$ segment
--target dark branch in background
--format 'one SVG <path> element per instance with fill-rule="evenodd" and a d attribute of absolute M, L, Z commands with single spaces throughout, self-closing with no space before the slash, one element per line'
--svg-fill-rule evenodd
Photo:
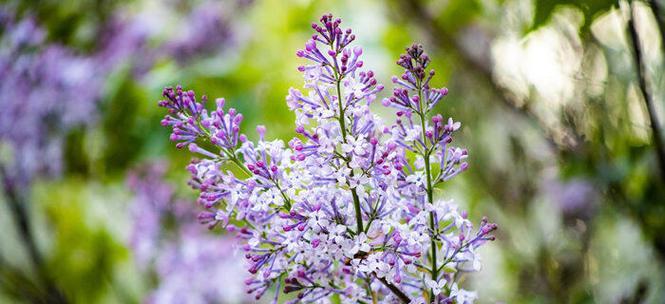
<path fill-rule="evenodd" d="M 42 285 L 46 292 L 46 297 L 45 301 L 48 303 L 68 303 L 62 293 L 57 287 L 55 283 L 51 278 L 46 269 L 41 255 L 37 246 L 30 223 L 30 217 L 27 210 L 26 201 L 22 198 L 22 194 L 18 190 L 14 182 L 6 174 L 4 168 L 0 165 L 0 175 L 2 178 L 2 184 L 5 196 L 14 222 L 16 226 L 19 237 L 26 249 L 39 281 Z"/>
<path fill-rule="evenodd" d="M 629 7 L 628 31 L 630 36 L 630 41 L 633 52 L 638 80 L 643 99 L 646 105 L 649 116 L 653 139 L 656 150 L 662 181 L 665 182 L 665 147 L 663 143 L 663 137 L 658 119 L 654 107 L 652 94 L 648 87 L 646 80 L 646 74 L 642 50 L 634 20 L 635 16 L 635 11 L 632 3 Z M 665 17 L 663 14 L 662 8 L 657 0 L 650 0 L 649 4 L 657 22 L 657 28 L 661 37 L 661 44 L 662 54 L 665 58 Z M 661 233 L 655 233 L 653 242 L 657 252 L 661 260 L 665 260 L 665 236 Z M 634 210 L 635 208 L 628 207 L 627 209 L 633 213 L 643 226 L 649 227 L 647 219 L 641 210 Z M 625 205 L 629 205 L 624 193 L 622 198 Z M 623 192 L 616 190 L 617 194 Z M 615 186 L 615 189 L 621 187 Z"/>
<path fill-rule="evenodd" d="M 663 13 L 663 8 L 661 4 L 660 4 L 658 0 L 649 0 L 649 5 L 656 20 L 661 38 L 661 47 L 664 58 L 665 56 L 665 16 Z"/>
<path fill-rule="evenodd" d="M 661 37 L 661 54 L 662 58 L 665 58 L 665 15 L 663 11 L 663 6 L 656 0 L 650 0 L 649 3 L 653 14 L 655 18 L 659 33 Z M 665 260 L 665 236 L 662 236 L 662 234 L 657 234 L 654 242 L 657 249 L 658 254 L 660 254 L 662 260 Z"/>
<path fill-rule="evenodd" d="M 528 103 L 524 103 L 520 104 L 515 95 L 508 89 L 497 83 L 493 77 L 493 73 L 490 58 L 475 58 L 458 43 L 456 41 L 455 37 L 439 27 L 436 23 L 435 19 L 419 0 L 405 0 L 397 2 L 404 6 L 402 11 L 412 14 L 415 21 L 420 23 L 421 27 L 425 30 L 432 41 L 447 52 L 452 53 L 460 60 L 462 65 L 466 71 L 470 71 L 476 79 L 488 84 L 500 102 L 512 112 L 525 118 L 539 129 L 548 143 L 555 151 L 574 150 L 581 142 L 576 133 L 568 129 L 560 131 L 564 133 L 562 138 L 567 142 L 559 142 L 555 137 L 558 131 L 551 127 L 537 114 L 530 107 Z"/>
<path fill-rule="evenodd" d="M 665 148 L 660 127 L 653 101 L 653 96 L 647 84 L 643 53 L 639 38 L 635 24 L 635 13 L 634 4 L 629 5 L 630 12 L 627 26 L 630 37 L 630 41 L 633 53 L 635 67 L 641 93 L 647 109 L 649 117 L 651 129 L 662 180 L 665 182 Z"/>
<path fill-rule="evenodd" d="M 555 154 L 564 162 L 571 158 L 589 159 L 593 157 L 593 151 L 586 149 L 588 148 L 575 126 L 566 126 L 562 136 L 563 142 L 558 142 L 556 136 L 558 131 L 543 121 L 541 117 L 530 108 L 528 103 L 521 103 L 511 91 L 497 82 L 493 77 L 492 62 L 489 54 L 474 55 L 461 45 L 454 34 L 449 33 L 438 25 L 435 19 L 420 0 L 396 0 L 401 7 L 400 13 L 406 13 L 411 14 L 411 18 L 427 33 L 431 41 L 447 52 L 452 53 L 468 73 L 481 82 L 486 83 L 498 100 L 512 112 L 524 117 L 537 128 L 549 144 Z M 653 225 L 646 219 L 641 207 L 635 205 L 626 198 L 625 189 L 619 185 L 605 185 L 613 195 L 623 199 L 607 200 L 618 208 L 627 210 L 640 224 L 645 231 L 653 230 Z M 663 8 L 657 0 L 648 0 L 655 15 L 661 40 L 662 51 L 665 59 L 665 18 Z M 658 124 L 652 118 L 652 125 L 657 150 L 661 175 L 665 181 L 664 155 L 663 151 L 662 136 Z M 665 235 L 657 233 L 653 236 L 652 243 L 661 261 L 665 261 Z M 652 97 L 646 89 L 646 84 L 642 70 L 642 64 L 639 63 L 641 87 L 643 92 L 649 95 L 643 99 L 649 100 L 650 111 L 649 115 L 655 119 L 655 114 Z M 586 37 L 597 43 L 591 34 Z M 492 196 L 500 195 L 490 191 Z M 587 246 L 588 239 L 582 243 Z"/>

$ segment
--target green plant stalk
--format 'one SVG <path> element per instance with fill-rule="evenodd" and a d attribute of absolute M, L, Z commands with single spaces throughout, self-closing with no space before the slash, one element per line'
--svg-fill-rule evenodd
<path fill-rule="evenodd" d="M 433 205 L 433 193 L 431 173 L 430 162 L 430 150 L 427 146 L 427 138 L 425 134 L 425 122 L 426 116 L 423 109 L 422 88 L 420 83 L 418 83 L 419 111 L 419 119 L 420 117 L 423 144 L 425 145 L 424 154 L 424 158 L 426 174 L 427 188 L 426 190 L 427 194 L 428 203 Z M 431 274 L 432 280 L 436 281 L 438 277 L 437 256 L 437 246 L 434 234 L 431 239 L 431 258 L 432 262 L 431 269 Z M 430 227 L 432 233 L 435 233 L 435 226 L 434 213 L 432 210 L 429 215 Z M 430 290 L 430 301 L 434 302 L 434 295 L 433 290 Z"/>
<path fill-rule="evenodd" d="M 344 109 L 342 105 L 341 86 L 340 88 L 341 81 L 341 77 L 336 71 L 336 87 L 338 100 L 339 112 L 339 123 L 344 143 L 346 143 L 346 133 L 344 113 Z M 357 225 L 357 230 L 356 234 L 359 234 L 364 231 L 361 211 L 359 197 L 355 188 L 351 188 L 351 192 L 354 204 L 354 207 Z M 354 173 L 352 169 L 351 170 L 350 176 L 353 177 Z"/>

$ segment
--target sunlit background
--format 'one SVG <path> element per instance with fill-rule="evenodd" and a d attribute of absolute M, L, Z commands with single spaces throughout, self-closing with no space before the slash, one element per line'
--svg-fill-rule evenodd
<path fill-rule="evenodd" d="M 311 35 L 310 23 L 329 11 L 353 28 L 367 56 L 365 65 L 374 70 L 380 83 L 390 84 L 390 76 L 399 72 L 395 60 L 413 42 L 422 43 L 432 59 L 439 81 L 451 91 L 435 111 L 464 123 L 459 142 L 470 150 L 470 170 L 434 194 L 458 202 L 476 219 L 485 214 L 500 226 L 496 242 L 482 248 L 483 270 L 465 278 L 462 285 L 477 290 L 481 303 L 665 303 L 665 149 L 662 123 L 665 119 L 665 1 L 433 0 L 314 1 L 250 0 L 216 1 L 11 0 L 0 3 L 0 303 L 250 303 L 243 290 L 242 255 L 234 253 L 234 241 L 221 232 L 197 224 L 195 194 L 186 186 L 188 154 L 177 152 L 160 123 L 164 113 L 157 105 L 163 87 L 179 84 L 212 98 L 221 97 L 245 115 L 244 127 L 251 137 L 254 124 L 266 124 L 269 138 L 291 139 L 295 121 L 284 100 L 290 86 L 302 86 L 295 53 Z M 377 104 L 378 113 L 390 113 Z"/>

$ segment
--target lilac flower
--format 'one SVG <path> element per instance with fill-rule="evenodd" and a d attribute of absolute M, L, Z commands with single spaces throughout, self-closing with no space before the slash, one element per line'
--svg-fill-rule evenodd
<path fill-rule="evenodd" d="M 173 56 L 175 52 L 164 45 L 170 45 L 169 41 L 158 44 L 165 52 L 154 52 L 147 43 L 150 33 L 144 31 L 140 18 L 129 18 L 119 13 L 113 15 L 109 24 L 102 25 L 93 53 L 84 53 L 66 46 L 47 41 L 45 33 L 29 11 L 17 13 L 13 4 L 0 7 L 0 109 L 0 174 L 3 196 L 9 204 L 18 233 L 37 274 L 36 281 L 46 293 L 45 300 L 60 302 L 66 301 L 51 277 L 42 268 L 45 264 L 34 239 L 28 210 L 30 187 L 37 178 L 49 178 L 58 177 L 62 170 L 62 152 L 65 137 L 72 129 L 91 126 L 98 118 L 98 105 L 105 93 L 106 80 L 118 67 L 130 62 L 136 77 L 146 73 L 156 60 L 151 54 L 158 53 L 162 56 Z M 194 45 L 186 53 L 178 56 L 179 61 L 201 53 L 214 51 L 207 42 L 219 48 L 228 46 L 220 40 L 228 37 L 228 32 L 219 39 L 207 39 L 203 42 L 200 37 L 187 37 L 198 41 L 178 40 L 184 45 Z M 144 213 L 137 230 L 144 230 L 146 234 L 157 234 L 160 227 L 153 224 L 159 220 L 152 213 Z M 220 10 L 209 10 L 209 20 L 190 27 L 193 33 L 210 24 L 225 25 L 229 23 L 215 22 L 212 15 L 219 14 Z M 140 253 L 152 247 L 151 239 L 137 237 L 134 242 Z M 205 250 L 195 256 L 209 255 L 210 259 L 221 263 L 222 256 L 227 257 L 227 253 L 209 254 Z M 220 239 L 201 240 L 210 246 L 227 247 L 228 241 L 224 242 Z M 218 292 L 208 298 L 225 299 Z M 196 242 L 192 242 L 190 247 L 198 249 L 202 247 Z M 185 273 L 184 268 L 177 271 Z"/>
<path fill-rule="evenodd" d="M 97 61 L 91 57 L 79 56 L 63 46 L 48 44 L 44 41 L 45 34 L 31 17 L 18 21 L 11 16 L 3 20 L 4 33 L 1 39 L 0 59 L 0 105 L 4 109 L 0 113 L 0 143 L 9 159 L 0 160 L 3 173 L 19 188 L 27 187 L 37 173 L 46 176 L 57 176 L 61 169 L 61 147 L 64 134 L 72 128 L 93 121 L 96 115 L 96 102 L 99 98 L 103 82 L 102 76 L 97 76 Z"/>
<path fill-rule="evenodd" d="M 150 11 L 144 11 L 137 14 L 125 13 L 117 13 L 103 34 L 105 49 L 115 49 L 119 52 L 130 52 L 133 71 L 137 78 L 144 76 L 157 63 L 163 60 L 174 60 L 181 66 L 191 64 L 196 59 L 207 59 L 238 48 L 241 42 L 237 33 L 243 30 L 237 16 L 250 5 L 252 1 L 232 1 L 228 2 L 212 1 L 199 1 L 190 10 L 182 11 L 180 6 L 173 4 L 167 7 L 183 17 L 176 20 L 159 16 L 152 16 Z M 168 24 L 176 23 L 175 31 L 164 32 Z"/>
<path fill-rule="evenodd" d="M 174 58 L 181 64 L 185 63 L 190 59 L 199 55 L 211 53 L 225 49 L 233 37 L 232 27 L 230 23 L 230 18 L 221 14 L 227 9 L 222 7 L 222 3 L 208 1 L 196 6 L 186 18 L 185 27 L 183 33 L 166 42 L 163 49 L 166 55 Z M 228 11 L 233 12 L 233 10 Z"/>
<path fill-rule="evenodd" d="M 247 276 L 242 263 L 238 263 L 237 241 L 228 236 L 212 235 L 204 228 L 192 221 L 195 216 L 195 210 L 189 207 L 187 201 L 177 199 L 171 186 L 163 181 L 166 166 L 162 163 L 156 163 L 138 170 L 129 177 L 129 184 L 136 196 L 131 211 L 134 222 L 130 242 L 137 264 L 146 271 L 154 268 L 158 278 L 158 284 L 147 299 L 150 303 L 207 303 L 214 302 L 233 303 L 246 302 L 246 295 L 242 278 Z"/>
<path fill-rule="evenodd" d="M 587 219 L 591 217 L 597 210 L 597 202 L 598 194 L 592 183 L 587 180 L 579 178 L 566 181 L 550 178 L 545 179 L 543 186 L 545 192 L 552 200 L 558 208 L 567 219 L 572 219 L 576 218 Z"/>
<path fill-rule="evenodd" d="M 37 176 L 56 176 L 61 172 L 63 138 L 72 128 L 91 124 L 96 121 L 98 104 L 102 98 L 108 76 L 124 63 L 130 62 L 137 75 L 145 74 L 159 57 L 171 57 L 183 62 L 196 56 L 228 47 L 234 28 L 230 16 L 234 10 L 244 9 L 247 3 L 226 7 L 210 2 L 203 2 L 192 10 L 191 14 L 185 18 L 185 34 L 172 37 L 158 43 L 155 51 L 149 43 L 160 33 L 149 30 L 141 16 L 117 13 L 112 15 L 109 22 L 101 26 L 98 44 L 93 53 L 83 54 L 65 46 L 47 42 L 45 33 L 28 12 L 22 19 L 9 7 L 0 10 L 0 21 L 3 31 L 0 41 L 0 104 L 3 110 L 0 114 L 0 150 L 4 156 L 0 161 L 0 168 L 17 187 L 25 187 Z"/>
<path fill-rule="evenodd" d="M 206 209 L 199 218 L 210 227 L 223 226 L 241 239 L 252 278 L 245 282 L 249 291 L 258 299 L 274 287 L 277 291 L 273 298 L 276 303 L 280 293 L 296 293 L 296 299 L 288 302 L 325 302 L 331 295 L 338 295 L 343 303 L 370 302 L 436 303 L 471 302 L 476 296 L 457 287 L 461 274 L 481 269 L 476 248 L 495 237 L 491 235 L 497 226 L 484 218 L 476 231 L 464 213 L 449 201 L 434 200 L 433 191 L 435 186 L 448 180 L 467 169 L 467 150 L 451 146 L 454 132 L 460 128 L 460 123 L 435 114 L 430 120 L 430 111 L 447 93 L 447 89 L 430 88 L 434 71 L 427 71 L 429 58 L 418 44 L 410 47 L 397 63 L 406 69 L 400 79 L 395 78 L 393 96 L 383 100 L 384 105 L 397 108 L 395 123 L 387 124 L 370 111 L 370 105 L 384 87 L 377 83 L 373 72 L 364 68 L 361 48 L 349 46 L 356 39 L 351 29 L 341 29 L 341 20 L 324 14 L 319 23 L 311 25 L 316 33 L 296 55 L 309 62 L 297 69 L 304 74 L 306 94 L 292 87 L 286 98 L 288 107 L 296 114 L 296 136 L 286 144 L 280 140 L 267 141 L 264 126 L 258 126 L 259 140 L 253 143 L 240 133 L 241 118 L 234 109 L 224 110 L 224 102 L 219 99 L 213 112 L 205 109 L 206 98 L 197 99 L 195 93 L 178 87 L 164 89 L 165 99 L 158 104 L 170 111 L 161 123 L 173 130 L 171 138 L 179 148 L 186 146 L 202 159 L 193 161 L 188 168 L 192 175 L 191 186 L 200 191 L 199 203 Z"/>

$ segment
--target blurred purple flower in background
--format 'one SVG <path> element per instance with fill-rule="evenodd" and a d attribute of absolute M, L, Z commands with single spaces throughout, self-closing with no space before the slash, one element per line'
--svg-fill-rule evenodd
<path fill-rule="evenodd" d="M 30 14 L 19 20 L 13 12 L 4 7 L 0 13 L 0 24 L 3 30 L 0 40 L 0 122 L 0 172 L 2 176 L 3 196 L 6 200 L 21 240 L 26 249 L 33 270 L 45 293 L 44 297 L 56 303 L 65 302 L 64 296 L 51 276 L 45 270 L 45 262 L 35 240 L 28 209 L 30 198 L 30 187 L 35 179 L 59 177 L 62 171 L 63 143 L 68 132 L 77 127 L 90 125 L 98 118 L 97 106 L 103 95 L 106 78 L 119 58 L 111 53 L 100 52 L 96 54 L 82 55 L 63 45 L 47 42 L 45 33 Z"/>
<path fill-rule="evenodd" d="M 98 117 L 97 109 L 105 91 L 105 86 L 110 75 L 124 63 L 130 63 L 136 77 L 146 74 L 159 58 L 175 58 L 180 64 L 203 54 L 212 54 L 228 47 L 232 34 L 230 17 L 236 9 L 246 8 L 245 2 L 225 6 L 215 2 L 204 2 L 194 8 L 184 20 L 183 33 L 172 36 L 148 30 L 140 15 L 129 16 L 118 13 L 112 16 L 107 24 L 102 25 L 98 44 L 93 53 L 85 54 L 66 46 L 47 41 L 45 32 L 41 29 L 34 17 L 28 15 L 21 19 L 16 18 L 16 13 L 7 8 L 0 12 L 0 23 L 4 29 L 0 44 L 0 106 L 4 109 L 0 113 L 0 146 L 4 156 L 0 161 L 0 166 L 5 176 L 23 189 L 38 175 L 53 177 L 59 175 L 62 170 L 62 152 L 63 138 L 72 128 L 92 124 Z M 166 40 L 152 45 L 147 42 L 165 35 Z"/>
<path fill-rule="evenodd" d="M 566 218 L 573 217 L 577 217 L 583 219 L 587 219 L 592 216 L 598 207 L 596 201 L 599 196 L 597 189 L 595 189 L 592 183 L 587 180 L 580 178 L 576 178 L 568 181 L 558 180 L 546 180 L 544 187 L 545 192 L 548 194 L 559 209 Z"/>
<path fill-rule="evenodd" d="M 96 107 L 101 95 L 107 70 L 112 66 L 113 56 L 106 56 L 101 60 L 94 56 L 80 56 L 66 47 L 55 44 L 48 44 L 45 40 L 45 34 L 38 26 L 33 18 L 29 17 L 19 21 L 8 15 L 3 21 L 4 33 L 1 41 L 0 56 L 0 106 L 4 109 L 0 113 L 0 143 L 9 157 L 0 160 L 5 177 L 11 179 L 16 186 L 24 188 L 39 174 L 46 176 L 57 176 L 61 170 L 62 145 L 63 137 L 71 128 L 93 122 L 97 116 Z"/>
<path fill-rule="evenodd" d="M 159 253 L 156 263 L 157 267 L 156 271 L 161 282 L 147 299 L 152 303 L 251 303 L 245 290 L 243 282 L 247 276 L 241 254 L 235 250 L 236 241 L 229 236 L 218 236 L 212 235 L 203 227 L 199 226 L 188 231 L 182 231 L 178 241 L 168 245 Z"/>
<path fill-rule="evenodd" d="M 236 251 L 237 241 L 228 236 L 211 234 L 208 230 L 195 221 L 196 214 L 191 202 L 177 199 L 171 186 L 163 180 L 166 169 L 164 163 L 156 163 L 143 166 L 130 175 L 128 183 L 136 195 L 131 210 L 134 225 L 132 231 L 130 242 L 138 266 L 143 270 L 153 270 L 158 278 L 158 285 L 148 298 L 150 303 L 238 303 L 247 300 L 243 280 L 246 276 L 241 254 Z"/>
<path fill-rule="evenodd" d="M 219 56 L 220 52 L 238 44 L 231 43 L 233 18 L 236 11 L 245 8 L 251 3 L 247 1 L 223 3 L 204 1 L 183 12 L 174 6 L 169 8 L 177 16 L 184 13 L 186 17 L 181 20 L 180 33 L 173 34 L 164 26 L 150 27 L 141 14 L 126 14 L 124 8 L 115 9 L 106 21 L 98 26 L 93 45 L 88 51 L 59 42 L 50 41 L 38 18 L 29 11 L 20 13 L 10 4 L 0 8 L 0 136 L 0 174 L 2 178 L 3 196 L 8 202 L 21 239 L 29 254 L 49 301 L 66 302 L 52 277 L 45 270 L 45 262 L 35 240 L 29 212 L 31 186 L 36 180 L 58 178 L 65 168 L 63 153 L 67 136 L 77 129 L 96 128 L 101 116 L 99 109 L 108 98 L 112 76 L 125 68 L 131 72 L 126 76 L 138 79 L 150 72 L 159 62 L 173 60 L 182 65 L 198 58 Z M 172 192 L 168 185 L 150 184 L 158 189 L 142 188 L 137 180 L 133 184 L 138 192 L 146 191 L 152 196 L 139 195 L 135 212 L 136 224 L 131 242 L 139 265 L 155 263 L 155 272 L 164 278 L 151 297 L 156 303 L 197 303 L 214 301 L 235 302 L 242 298 L 242 280 L 234 280 L 241 275 L 230 275 L 243 264 L 233 261 L 232 239 L 209 236 L 197 225 L 175 227 L 164 241 L 164 220 L 178 218 L 187 223 L 196 216 L 187 212 L 186 204 L 171 202 Z M 163 23 L 174 20 L 158 20 Z"/>
<path fill-rule="evenodd" d="M 203 3 L 192 10 L 189 14 L 180 35 L 176 36 L 170 41 L 165 44 L 164 51 L 171 57 L 176 59 L 178 63 L 183 64 L 189 59 L 197 55 L 210 53 L 224 50 L 232 43 L 233 33 L 229 18 L 219 13 L 232 14 L 233 10 L 227 11 L 223 6 L 228 3 L 208 1 Z"/>

